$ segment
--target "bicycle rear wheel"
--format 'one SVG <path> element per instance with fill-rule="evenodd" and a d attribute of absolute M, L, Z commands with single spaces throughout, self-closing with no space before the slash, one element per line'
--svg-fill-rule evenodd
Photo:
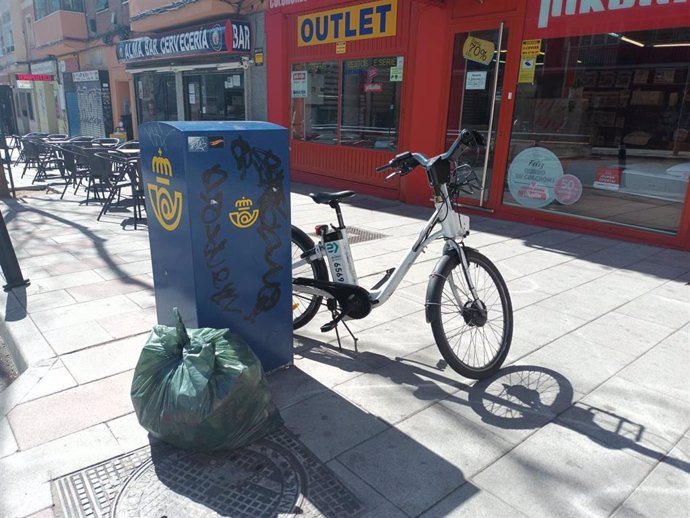
<path fill-rule="evenodd" d="M 459 374 L 472 379 L 482 379 L 492 375 L 501 367 L 508 353 L 512 338 L 513 324 L 512 305 L 506 284 L 495 265 L 487 258 L 475 250 L 464 248 L 469 267 L 466 273 L 457 254 L 445 255 L 439 262 L 429 284 L 427 299 L 429 319 L 435 340 L 444 359 Z M 467 281 L 469 276 L 479 298 L 475 301 Z"/>
<path fill-rule="evenodd" d="M 292 226 L 291 234 L 292 254 L 292 278 L 307 278 L 328 281 L 328 270 L 323 259 L 316 260 L 297 265 L 297 263 L 302 261 L 301 255 L 314 249 L 315 245 L 314 241 L 305 233 L 297 227 Z M 297 293 L 293 291 L 293 328 L 298 329 L 302 327 L 312 320 L 318 311 L 322 301 L 322 297 L 303 293 Z"/>

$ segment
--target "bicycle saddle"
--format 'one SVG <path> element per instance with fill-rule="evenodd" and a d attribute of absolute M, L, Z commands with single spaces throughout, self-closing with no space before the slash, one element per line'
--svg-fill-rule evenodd
<path fill-rule="evenodd" d="M 308 194 L 313 200 L 317 204 L 333 203 L 333 202 L 337 203 L 343 199 L 351 197 L 355 195 L 356 193 L 350 190 L 345 190 L 347 191 L 343 191 L 332 193 L 327 192 L 313 193 Z"/>

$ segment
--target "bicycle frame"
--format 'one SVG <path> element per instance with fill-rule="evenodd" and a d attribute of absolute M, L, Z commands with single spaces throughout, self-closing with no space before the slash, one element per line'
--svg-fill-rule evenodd
<path fill-rule="evenodd" d="M 453 210 L 448 194 L 447 188 L 444 184 L 440 189 L 441 195 L 434 200 L 436 209 L 423 228 L 414 244 L 408 251 L 387 281 L 379 288 L 369 291 L 370 299 L 374 308 L 381 306 L 387 301 L 397 288 L 419 256 L 430 243 L 440 238 L 451 241 L 460 251 L 461 249 L 455 239 L 462 241 L 469 231 L 469 216 L 458 214 Z M 313 254 L 295 263 L 293 267 L 304 265 L 309 261 L 322 259 L 327 256 L 323 242 L 321 241 L 315 245 Z M 327 297 L 327 293 L 311 288 L 302 288 L 298 290 Z M 434 227 L 440 223 L 442 228 L 432 233 Z M 342 230 L 346 232 L 346 227 Z"/>

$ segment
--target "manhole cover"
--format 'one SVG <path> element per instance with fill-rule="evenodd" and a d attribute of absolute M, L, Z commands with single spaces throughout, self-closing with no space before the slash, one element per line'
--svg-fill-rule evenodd
<path fill-rule="evenodd" d="M 221 452 L 190 452 L 159 443 L 58 479 L 52 483 L 56 516 L 73 517 L 102 516 L 125 517 L 209 517 L 213 516 L 258 517 L 299 515 L 306 518 L 321 516 L 351 517 L 360 513 L 364 508 L 354 495 L 290 433 L 284 429 L 241 450 Z"/>
<path fill-rule="evenodd" d="M 280 450 L 270 443 L 252 445 L 238 452 L 208 453 L 179 453 L 165 456 L 159 462 L 152 459 L 139 468 L 128 480 L 114 502 L 113 517 L 208 516 L 229 515 L 238 517 L 273 516 L 292 512 L 299 503 L 301 482 L 306 476 L 298 474 L 301 467 L 289 453 Z"/>
<path fill-rule="evenodd" d="M 356 227 L 347 227 L 348 240 L 350 244 L 360 243 L 368 241 L 377 240 L 385 238 L 390 237 L 389 235 Z"/>

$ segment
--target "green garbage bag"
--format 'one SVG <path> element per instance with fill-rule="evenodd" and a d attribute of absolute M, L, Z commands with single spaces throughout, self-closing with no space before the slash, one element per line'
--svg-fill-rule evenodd
<path fill-rule="evenodd" d="M 196 450 L 236 449 L 253 442 L 282 426 L 282 420 L 270 394 L 260 361 L 242 338 L 226 329 L 200 328 L 187 331 L 175 307 L 176 327 L 155 325 L 136 365 L 131 391 L 131 398 L 140 424 L 155 437 L 179 447 Z"/>

